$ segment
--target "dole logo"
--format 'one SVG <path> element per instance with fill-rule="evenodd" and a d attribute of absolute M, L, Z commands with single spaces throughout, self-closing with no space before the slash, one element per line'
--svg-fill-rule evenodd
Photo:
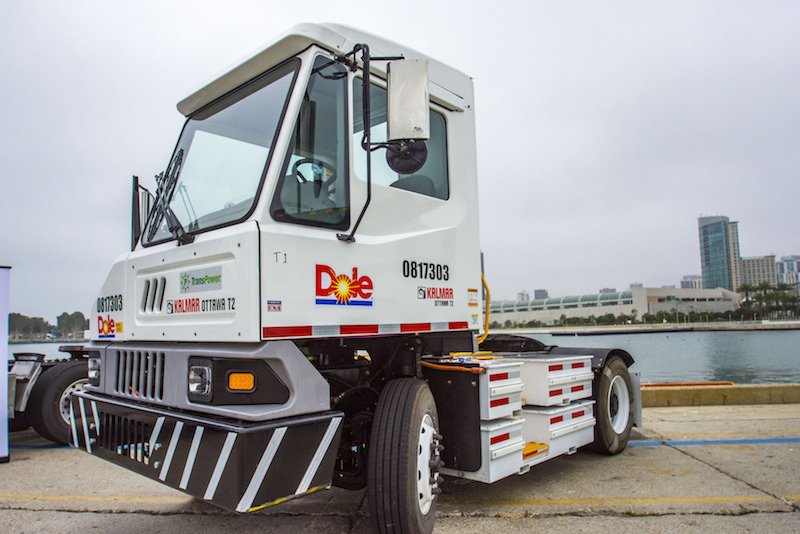
<path fill-rule="evenodd" d="M 108 316 L 104 320 L 102 316 L 98 316 L 98 334 L 100 338 L 115 338 L 116 328 L 115 321 Z"/>
<path fill-rule="evenodd" d="M 338 274 L 329 266 L 316 264 L 316 304 L 331 305 L 372 306 L 373 281 L 367 276 L 359 276 L 357 267 L 352 268 L 352 278 L 344 274 Z"/>

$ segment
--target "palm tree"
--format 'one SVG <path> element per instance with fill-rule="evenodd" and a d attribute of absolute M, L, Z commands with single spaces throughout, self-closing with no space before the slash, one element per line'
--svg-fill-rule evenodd
<path fill-rule="evenodd" d="M 744 293 L 744 297 L 741 301 L 742 307 L 746 309 L 744 310 L 748 312 L 752 304 L 750 297 L 750 293 L 756 289 L 752 285 L 747 283 L 743 283 L 738 287 L 737 292 L 741 294 Z"/>
<path fill-rule="evenodd" d="M 768 308 L 772 300 L 771 292 L 773 288 L 769 282 L 763 281 L 754 288 L 761 293 L 763 302 L 765 303 L 765 307 Z"/>

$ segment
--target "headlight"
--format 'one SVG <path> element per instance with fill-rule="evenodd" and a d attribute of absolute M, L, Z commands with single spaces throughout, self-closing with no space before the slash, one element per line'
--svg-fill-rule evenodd
<path fill-rule="evenodd" d="M 188 395 L 190 401 L 201 402 L 207 402 L 211 400 L 213 392 L 212 385 L 212 369 L 209 361 L 209 365 L 190 365 L 188 375 Z"/>
<path fill-rule="evenodd" d="M 100 383 L 101 361 L 100 357 L 92 357 L 88 359 L 88 377 L 89 385 L 99 387 Z"/>

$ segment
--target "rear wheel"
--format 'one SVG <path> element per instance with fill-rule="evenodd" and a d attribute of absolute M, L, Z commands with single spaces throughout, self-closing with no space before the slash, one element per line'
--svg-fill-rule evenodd
<path fill-rule="evenodd" d="M 427 384 L 420 379 L 404 378 L 390 381 L 381 393 L 374 418 L 370 440 L 368 468 L 368 499 L 371 521 L 377 533 L 395 533 L 426 534 L 432 532 L 441 480 L 438 470 L 442 467 L 438 415 L 434 399 Z"/>
<path fill-rule="evenodd" d="M 70 430 L 69 414 L 71 394 L 82 389 L 88 381 L 87 374 L 87 363 L 83 361 L 73 361 L 54 365 L 40 376 L 33 388 L 28 404 L 27 412 L 32 426 L 41 436 L 53 441 L 66 444 L 69 442 Z"/>
<path fill-rule="evenodd" d="M 592 448 L 599 452 L 607 454 L 616 454 L 624 450 L 630 437 L 633 421 L 633 407 L 632 382 L 626 365 L 622 359 L 617 356 L 612 356 L 606 362 L 597 382 L 595 439 Z"/>

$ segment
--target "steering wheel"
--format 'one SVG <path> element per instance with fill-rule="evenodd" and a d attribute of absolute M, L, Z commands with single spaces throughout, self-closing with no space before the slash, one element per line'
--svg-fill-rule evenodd
<path fill-rule="evenodd" d="M 327 163 L 321 160 L 313 158 L 302 158 L 294 163 L 292 169 L 292 175 L 301 183 L 307 183 L 308 179 L 298 170 L 301 165 L 308 164 L 318 166 L 320 169 L 319 173 L 315 172 L 313 181 L 314 185 L 314 196 L 318 198 L 323 189 L 329 194 L 329 186 L 335 181 L 336 177 L 335 169 Z M 330 172 L 330 177 L 324 180 L 323 179 L 326 170 Z"/>

